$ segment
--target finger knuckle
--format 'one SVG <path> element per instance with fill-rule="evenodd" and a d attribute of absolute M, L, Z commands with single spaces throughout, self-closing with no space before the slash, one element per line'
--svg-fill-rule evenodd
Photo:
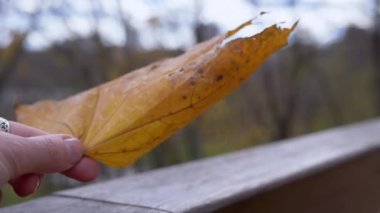
<path fill-rule="evenodd" d="M 51 137 L 43 136 L 41 142 L 42 148 L 44 149 L 44 153 L 46 154 L 48 159 L 55 163 L 60 163 L 64 161 L 65 155 L 63 151 L 62 152 L 62 147 L 58 145 L 57 141 L 56 143 L 56 138 Z"/>

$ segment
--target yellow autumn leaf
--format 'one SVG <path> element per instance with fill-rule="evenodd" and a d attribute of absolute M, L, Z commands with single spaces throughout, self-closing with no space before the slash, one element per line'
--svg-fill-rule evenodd
<path fill-rule="evenodd" d="M 97 160 L 109 166 L 120 168 L 128 166 L 144 154 L 185 126 L 208 108 L 236 88 L 254 72 L 264 61 L 268 56 L 287 44 L 287 38 L 294 29 L 296 24 L 290 29 L 283 29 L 274 25 L 251 37 L 235 39 L 223 45 L 223 41 L 245 26 L 250 25 L 252 20 L 225 34 L 197 45 L 182 55 L 157 62 L 129 73 L 117 79 L 60 101 L 43 101 L 30 105 L 16 107 L 16 112 L 18 121 L 44 130 L 51 133 L 62 133 L 72 135 L 79 138 L 85 147 L 85 155 Z"/>

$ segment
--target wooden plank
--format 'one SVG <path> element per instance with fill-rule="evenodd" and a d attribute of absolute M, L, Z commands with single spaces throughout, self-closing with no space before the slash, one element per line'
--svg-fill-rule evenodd
<path fill-rule="evenodd" d="M 250 198 L 263 193 L 300 181 L 336 167 L 355 160 L 360 156 L 365 156 L 379 150 L 380 144 L 380 120 L 373 120 L 363 123 L 342 127 L 287 140 L 280 143 L 276 143 L 212 158 L 196 161 L 189 163 L 127 177 L 107 182 L 94 184 L 74 189 L 57 192 L 54 196 L 63 196 L 74 199 L 99 201 L 154 209 L 169 212 L 206 212 L 219 209 Z M 355 174 L 360 168 L 354 167 L 351 172 Z"/>
<path fill-rule="evenodd" d="M 65 197 L 59 197 L 49 196 L 45 197 L 20 204 L 19 205 L 2 208 L 0 212 L 3 213 L 29 213 L 33 212 L 38 213 L 69 213 L 76 212 L 80 213 L 111 212 L 119 212 L 138 213 L 142 212 L 153 213 L 165 213 L 165 211 L 161 211 L 153 209 L 147 208 L 114 203 L 94 201 L 92 200 L 88 200 Z"/>
<path fill-rule="evenodd" d="M 76 197 L 94 199 L 101 199 L 113 202 L 145 206 L 174 212 L 195 211 L 207 211 L 219 208 L 262 192 L 313 174 L 366 153 L 380 146 L 380 120 L 348 126 L 292 139 L 279 143 L 194 162 L 182 165 L 123 178 L 105 183 L 96 184 L 71 190 L 58 192 L 57 194 Z"/>
<path fill-rule="evenodd" d="M 225 208 L 217 210 L 221 213 L 249 213 L 254 212 L 267 213 L 290 212 L 295 213 L 299 212 L 316 213 L 379 213 L 380 207 L 380 153 L 377 151 L 371 154 L 360 157 L 352 161 L 328 170 L 292 183 L 265 192 L 259 193 L 246 200 L 233 204 Z"/>

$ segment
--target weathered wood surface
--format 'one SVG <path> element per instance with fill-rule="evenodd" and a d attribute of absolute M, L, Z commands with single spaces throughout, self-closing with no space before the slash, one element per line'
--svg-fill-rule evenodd
<path fill-rule="evenodd" d="M 250 212 L 254 209 L 268 210 L 258 212 L 271 212 L 269 207 L 277 204 L 282 208 L 282 212 L 288 212 L 286 208 L 292 209 L 287 203 L 300 204 L 304 203 L 310 205 L 299 209 L 293 208 L 293 210 L 302 212 L 306 209 L 314 209 L 313 204 L 324 207 L 325 212 L 340 212 L 338 207 L 329 199 L 333 198 L 339 201 L 336 205 L 349 201 L 342 209 L 353 208 L 359 203 L 367 205 L 371 203 L 371 210 L 378 205 L 380 210 L 380 202 L 380 186 L 373 181 L 380 180 L 379 176 L 380 162 L 379 154 L 380 142 L 380 120 L 374 120 L 342 127 L 291 139 L 281 142 L 211 158 L 122 178 L 106 182 L 64 191 L 60 191 L 48 197 L 14 206 L 1 209 L 1 212 L 51 212 L 51 209 L 65 208 L 64 212 L 83 212 L 87 208 L 92 212 L 131 212 L 135 211 L 170 212 L 207 212 L 217 210 L 229 212 L 240 207 L 242 211 Z M 370 184 L 363 184 L 366 180 L 370 180 Z M 122 208 L 131 208 L 126 211 Z M 309 199 L 306 203 L 303 199 Z M 333 188 L 335 182 L 337 187 Z"/>
<path fill-rule="evenodd" d="M 122 204 L 90 200 L 73 198 L 67 197 L 63 197 L 47 196 L 33 201 L 20 204 L 14 207 L 6 208 L 0 210 L 1 213 L 5 212 L 14 213 L 28 213 L 32 212 L 39 213 L 70 213 L 74 212 L 83 213 L 114 213 L 119 212 L 138 213 L 142 212 L 151 213 L 164 213 L 167 211 L 161 211 L 153 209 L 142 207 L 128 205 Z"/>
<path fill-rule="evenodd" d="M 276 213 L 280 212 L 301 213 L 380 213 L 380 152 L 372 152 L 371 154 L 360 157 L 351 161 L 308 177 L 290 183 L 271 190 L 261 192 L 244 200 L 218 210 L 221 213 L 250 213 L 254 212 L 265 213 Z"/>

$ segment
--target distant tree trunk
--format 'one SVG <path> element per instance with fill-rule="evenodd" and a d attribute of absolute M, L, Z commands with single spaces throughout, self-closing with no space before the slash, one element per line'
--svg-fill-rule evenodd
<path fill-rule="evenodd" d="M 211 38 L 217 34 L 217 29 L 215 25 L 209 24 L 210 25 L 204 24 L 200 21 L 200 14 L 202 9 L 200 1 L 196 0 L 194 2 L 195 13 L 194 16 L 194 23 L 193 30 L 196 43 L 202 42 Z M 185 133 L 184 133 L 186 140 L 187 151 L 191 159 L 195 159 L 200 158 L 203 154 L 203 143 L 199 133 L 199 126 L 195 122 L 185 129 Z"/>
<path fill-rule="evenodd" d="M 377 115 L 380 115 L 380 0 L 375 0 L 374 28 L 373 31 L 373 57 L 375 69 L 374 77 L 375 101 L 376 111 Z"/>
<path fill-rule="evenodd" d="M 23 46 L 26 35 L 24 34 L 20 34 L 14 36 L 13 40 L 10 45 L 0 52 L 0 95 L 4 87 L 6 82 L 14 70 L 22 55 L 23 51 Z"/>
<path fill-rule="evenodd" d="M 199 126 L 194 123 L 186 128 L 185 136 L 188 142 L 188 152 L 192 160 L 193 159 L 197 159 L 201 157 L 202 157 L 203 151 L 202 140 L 199 133 Z"/>
<path fill-rule="evenodd" d="M 302 70 L 303 62 L 304 64 L 303 56 L 296 44 L 292 47 L 293 51 L 292 59 L 293 58 L 291 66 L 287 70 L 283 70 L 280 72 L 289 72 L 284 75 L 289 76 L 289 78 L 281 78 L 281 82 L 275 82 L 275 79 L 272 73 L 277 71 L 276 67 L 265 71 L 264 76 L 264 84 L 266 95 L 266 104 L 269 108 L 271 112 L 272 116 L 272 120 L 274 129 L 273 134 L 270 139 L 274 141 L 290 137 L 292 133 L 293 125 L 296 113 L 297 101 L 299 98 L 299 92 L 301 83 L 300 74 L 300 70 Z M 287 91 L 281 95 L 283 96 L 277 95 L 281 92 L 279 90 Z"/>
<path fill-rule="evenodd" d="M 332 125 L 335 126 L 340 125 L 344 122 L 344 118 L 342 108 L 341 110 L 341 105 L 333 92 L 332 85 L 325 73 L 323 69 L 320 69 L 313 73 L 313 77 L 318 85 L 318 89 L 319 93 L 323 96 L 322 100 L 326 103 L 326 107 L 327 107 L 330 113 L 330 117 L 333 123 Z"/>
<path fill-rule="evenodd" d="M 272 122 L 274 129 L 271 137 L 271 141 L 275 141 L 289 137 L 291 134 L 291 130 L 293 127 L 293 122 L 294 118 L 296 101 L 298 98 L 298 94 L 291 93 L 284 99 L 286 99 L 285 103 L 278 99 L 277 91 L 275 87 L 276 83 L 275 83 L 273 78 L 269 72 L 273 72 L 275 70 L 267 70 L 264 77 L 264 83 L 266 96 L 265 100 L 267 106 L 271 112 Z M 292 84 L 292 83 L 296 84 L 296 82 L 285 82 L 285 84 Z"/>
<path fill-rule="evenodd" d="M 286 125 L 284 128 L 284 122 L 279 111 L 278 103 L 277 94 L 275 87 L 276 83 L 274 81 L 272 74 L 275 70 L 268 64 L 263 66 L 263 85 L 265 93 L 264 99 L 266 107 L 268 107 L 268 108 L 270 112 L 272 124 L 271 126 L 274 127 L 272 134 L 271 132 L 270 140 L 273 141 L 280 139 L 285 138 L 287 134 Z"/>

